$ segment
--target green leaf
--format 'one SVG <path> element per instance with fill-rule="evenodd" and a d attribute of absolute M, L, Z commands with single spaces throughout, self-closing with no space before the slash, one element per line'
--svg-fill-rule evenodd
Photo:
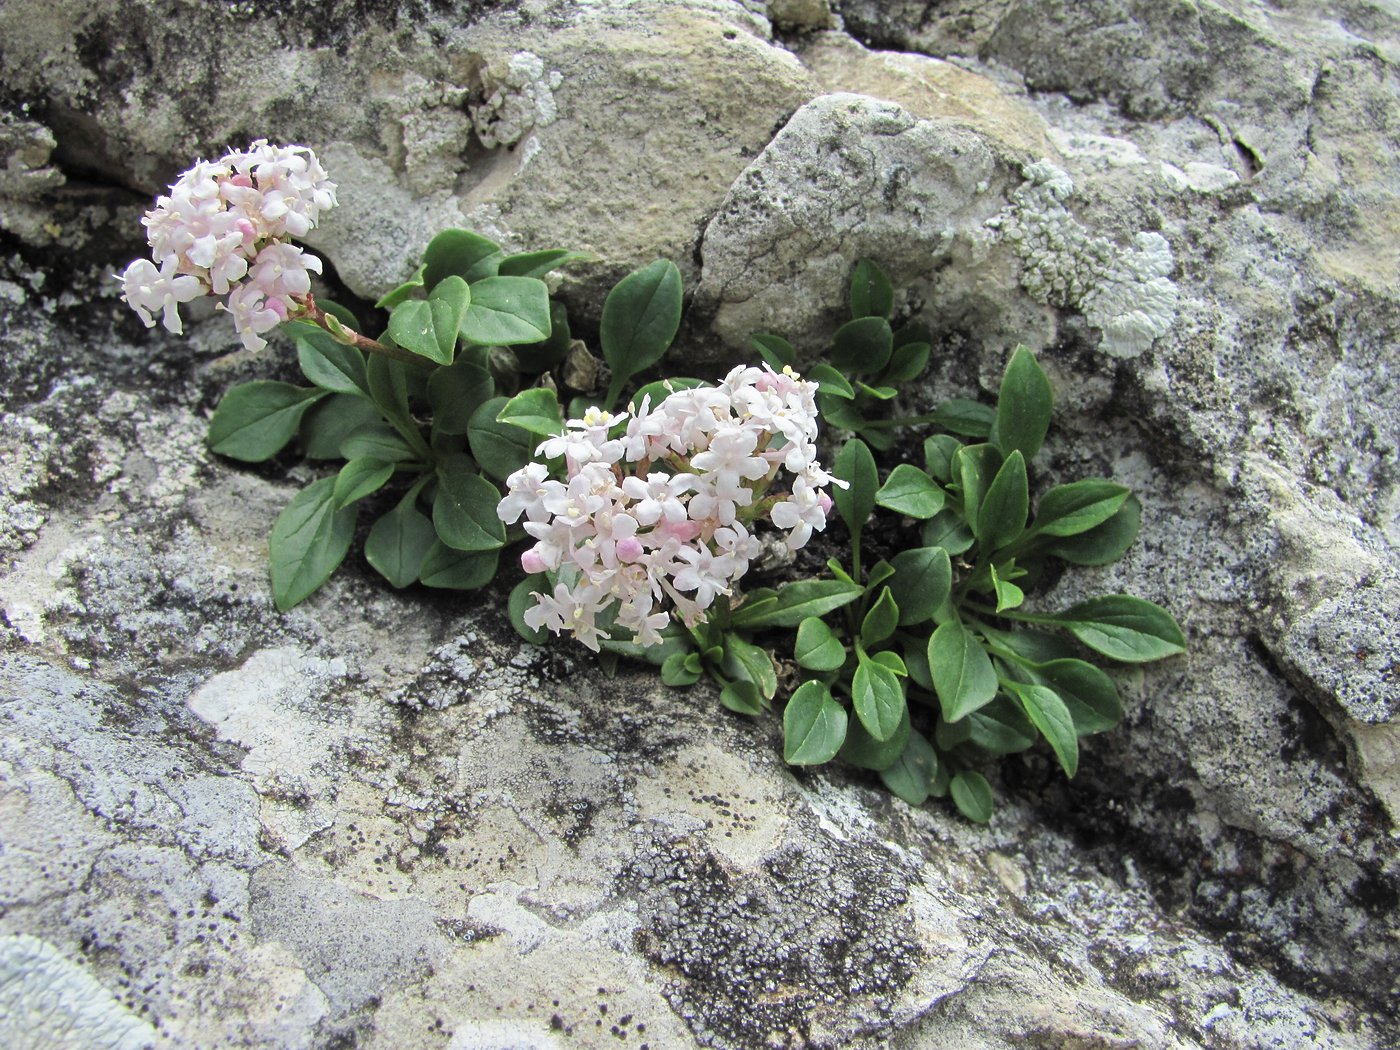
<path fill-rule="evenodd" d="M 817 397 L 818 408 L 824 425 L 845 430 L 858 431 L 865 423 L 864 417 L 851 400 L 842 395 L 824 393 L 819 390 Z"/>
<path fill-rule="evenodd" d="M 207 442 L 212 451 L 245 462 L 262 462 L 276 455 L 296 435 L 302 416 L 315 401 L 326 395 L 321 391 L 268 380 L 257 380 L 232 387 L 219 402 L 209 424 Z"/>
<path fill-rule="evenodd" d="M 1075 651 L 1071 645 L 1058 635 L 1040 631 L 1019 629 L 1014 631 L 1005 632 L 988 630 L 988 634 L 999 647 L 1008 649 L 1028 663 L 1041 663 L 1072 657 Z"/>
<path fill-rule="evenodd" d="M 878 477 L 873 457 L 867 445 L 859 439 L 852 438 L 846 442 L 837 456 L 833 470 L 834 476 L 849 483 L 847 488 L 833 486 L 832 495 L 838 511 L 853 536 L 858 536 L 874 509 L 878 483 Z"/>
<path fill-rule="evenodd" d="M 893 351 L 887 369 L 882 378 L 886 384 L 909 382 L 919 376 L 927 366 L 931 351 L 931 346 L 923 341 L 896 346 Z"/>
<path fill-rule="evenodd" d="M 807 380 L 817 382 L 821 393 L 834 397 L 848 400 L 854 398 L 855 393 L 851 385 L 839 371 L 827 364 L 819 363 L 808 369 L 804 375 Z"/>
<path fill-rule="evenodd" d="M 455 274 L 444 279 L 426 300 L 411 299 L 399 304 L 389 316 L 388 334 L 398 346 L 441 365 L 451 365 L 455 356 L 459 325 L 471 299 L 469 285 Z"/>
<path fill-rule="evenodd" d="M 914 519 L 927 519 L 933 517 L 944 506 L 945 494 L 924 471 L 910 464 L 901 463 L 894 467 L 887 479 L 876 495 L 876 502 L 881 506 Z"/>
<path fill-rule="evenodd" d="M 809 617 L 822 616 L 855 600 L 863 593 L 863 587 L 839 580 L 803 580 L 786 584 L 776 592 L 776 603 L 762 608 L 752 607 L 746 603 L 733 614 L 731 622 L 734 627 L 749 630 L 774 627 L 793 628 Z"/>
<path fill-rule="evenodd" d="M 980 539 L 979 511 L 984 496 L 997 474 L 1002 464 L 1001 455 L 995 447 L 989 444 L 966 445 L 957 452 L 954 463 L 955 473 L 961 489 L 964 516 L 973 532 Z"/>
<path fill-rule="evenodd" d="M 533 593 L 551 593 L 548 581 L 543 573 L 528 575 L 517 583 L 511 590 L 508 600 L 508 615 L 511 623 L 518 635 L 530 644 L 541 646 L 548 642 L 550 633 L 547 629 L 532 629 L 524 619 L 524 613 L 535 605 Z"/>
<path fill-rule="evenodd" d="M 1120 700 L 1112 679 L 1099 668 L 1085 661 L 1076 659 L 1058 659 L 1032 666 L 1030 670 L 1036 683 L 1052 688 L 1064 702 L 1073 720 L 1077 733 L 1082 736 L 1111 729 L 1122 720 L 1122 709 Z"/>
<path fill-rule="evenodd" d="M 844 708 L 834 700 L 826 686 L 818 681 L 809 681 L 799 686 L 787 704 L 783 716 L 785 762 L 794 765 L 816 765 L 824 763 L 835 757 L 845 740 L 847 730 L 848 716 Z"/>
<path fill-rule="evenodd" d="M 912 807 L 922 805 L 931 794 L 931 786 L 938 767 L 937 755 L 933 747 L 921 733 L 913 731 L 906 746 L 899 759 L 887 769 L 880 772 L 881 780 L 890 791 Z"/>
<path fill-rule="evenodd" d="M 849 297 L 852 317 L 857 319 L 868 317 L 888 318 L 893 311 L 893 291 L 889 279 L 875 263 L 868 259 L 861 259 L 856 263 L 851 277 Z"/>
<path fill-rule="evenodd" d="M 561 249 L 546 249 L 546 250 L 508 255 L 500 260 L 497 271 L 500 276 L 542 278 L 559 267 L 578 261 L 593 261 L 596 257 L 588 253 Z"/>
<path fill-rule="evenodd" d="M 471 453 L 483 472 L 502 481 L 530 460 L 536 443 L 533 435 L 512 424 L 499 422 L 496 417 L 509 399 L 503 397 L 496 397 L 483 402 L 472 415 L 468 427 L 468 437 Z"/>
<path fill-rule="evenodd" d="M 371 528 L 365 542 L 365 554 L 369 564 L 388 580 L 394 588 L 404 588 L 418 579 L 425 556 L 436 541 L 436 532 L 429 518 L 417 508 L 417 489 L 415 488 L 398 503 L 395 508 L 379 518 Z"/>
<path fill-rule="evenodd" d="M 779 336 L 769 333 L 757 333 L 751 336 L 751 344 L 759 353 L 762 359 L 777 371 L 781 371 L 784 366 L 793 366 L 796 360 L 796 353 L 790 342 Z"/>
<path fill-rule="evenodd" d="M 1025 595 L 1020 587 L 1002 578 L 997 566 L 994 564 L 989 566 L 990 577 L 996 599 L 996 612 L 1000 613 L 1008 609 L 1014 609 L 1023 603 Z"/>
<path fill-rule="evenodd" d="M 433 431 L 441 435 L 461 435 L 468 433 L 471 416 L 479 406 L 494 395 L 495 389 L 494 379 L 486 368 L 463 357 L 450 366 L 436 369 L 428 379 L 428 400 L 433 413 Z"/>
<path fill-rule="evenodd" d="M 1031 721 L 1047 740 L 1067 775 L 1072 778 L 1077 771 L 1078 757 L 1078 736 L 1071 714 L 1058 694 L 1046 686 L 1017 684 L 1012 687 Z"/>
<path fill-rule="evenodd" d="M 269 540 L 271 585 L 278 610 L 286 611 L 299 603 L 320 587 L 343 561 L 354 534 L 356 511 L 354 506 L 337 509 L 334 500 L 334 478 L 322 478 L 298 493 L 276 519 Z"/>
<path fill-rule="evenodd" d="M 892 671 L 897 677 L 909 677 L 908 670 L 902 658 L 892 650 L 887 650 L 868 655 L 872 662 L 880 664 Z"/>
<path fill-rule="evenodd" d="M 1048 379 L 1032 352 L 1026 346 L 1018 346 L 1005 369 L 998 400 L 994 441 L 1008 458 L 1013 451 L 1019 451 L 1028 462 L 1039 450 L 1046 435 L 1053 411 L 1053 393 Z"/>
<path fill-rule="evenodd" d="M 662 664 L 660 675 L 663 683 L 669 687 L 676 688 L 686 687 L 695 683 L 701 676 L 701 670 L 687 665 L 688 657 L 696 654 L 683 652 L 676 652 L 669 655 Z"/>
<path fill-rule="evenodd" d="M 872 594 L 882 584 L 893 576 L 895 570 L 889 562 L 882 559 L 868 570 L 865 588 L 865 594 Z"/>
<path fill-rule="evenodd" d="M 877 740 L 865 727 L 858 718 L 848 721 L 846 740 L 838 754 L 841 759 L 855 766 L 876 771 L 887 769 L 898 761 L 906 746 L 911 734 L 911 728 L 907 703 L 902 708 L 902 717 L 892 736 L 884 741 Z"/>
<path fill-rule="evenodd" d="M 852 697 L 858 718 L 874 739 L 883 742 L 891 739 L 903 718 L 907 718 L 907 708 L 902 685 L 893 671 L 885 665 L 861 656 L 852 683 Z"/>
<path fill-rule="evenodd" d="M 368 423 L 378 423 L 381 417 L 377 406 L 361 396 L 333 394 L 318 401 L 303 416 L 300 425 L 300 440 L 304 454 L 311 459 L 343 459 L 341 444 L 356 429 Z"/>
<path fill-rule="evenodd" d="M 1019 449 L 1012 451 L 1000 468 L 982 498 L 973 530 L 985 551 L 995 551 L 1004 548 L 1024 533 L 1029 507 L 1028 485 L 1024 458 Z"/>
<path fill-rule="evenodd" d="M 470 283 L 495 275 L 503 254 L 496 243 L 478 234 L 463 229 L 449 229 L 438 234 L 431 240 L 424 253 L 423 283 L 430 289 L 447 277 L 455 275 Z"/>
<path fill-rule="evenodd" d="M 1114 515 L 1099 525 L 1081 534 L 1063 538 L 1046 548 L 1047 553 L 1075 565 L 1094 566 L 1111 564 L 1121 558 L 1136 538 L 1141 522 L 1141 503 L 1131 494 Z"/>
<path fill-rule="evenodd" d="M 976 541 L 962 516 L 952 509 L 945 509 L 928 521 L 921 530 L 921 541 L 924 546 L 941 548 L 952 557 L 969 550 Z"/>
<path fill-rule="evenodd" d="M 377 420 L 360 426 L 349 433 L 342 442 L 339 451 L 339 456 L 348 460 L 363 459 L 375 459 L 385 462 L 405 462 L 414 459 L 416 454 L 404 441 L 397 431 L 381 420 Z"/>
<path fill-rule="evenodd" d="M 823 672 L 838 670 L 845 662 L 848 655 L 845 647 L 826 624 L 818 616 L 809 616 L 799 622 L 794 650 L 794 658 L 798 666 L 808 670 Z"/>
<path fill-rule="evenodd" d="M 909 548 L 895 555 L 892 561 L 894 572 L 889 587 L 900 612 L 899 626 L 912 626 L 932 619 L 936 611 L 948 601 L 951 593 L 952 571 L 950 559 L 946 550 L 935 547 Z"/>
<path fill-rule="evenodd" d="M 900 610 L 888 587 L 882 587 L 879 597 L 863 619 L 860 634 L 861 643 L 867 647 L 875 646 L 892 636 L 899 622 Z"/>
<path fill-rule="evenodd" d="M 572 342 L 572 336 L 566 306 L 559 301 L 550 300 L 550 335 L 548 339 L 537 343 L 514 345 L 511 349 L 521 372 L 528 374 L 541 374 L 554 368 L 565 360 Z"/>
<path fill-rule="evenodd" d="M 924 445 L 925 468 L 928 474 L 936 480 L 944 484 L 950 483 L 953 479 L 953 458 L 962 445 L 956 438 L 945 434 L 935 434 L 925 440 Z"/>
<path fill-rule="evenodd" d="M 534 344 L 548 339 L 551 334 L 551 314 L 548 287 L 537 278 L 507 277 L 489 277 L 471 282 L 471 302 L 461 319 L 460 335 L 470 342 L 487 346 L 511 346 L 517 344 Z"/>
<path fill-rule="evenodd" d="M 736 680 L 731 682 L 722 689 L 720 696 L 721 703 L 727 708 L 738 713 L 749 715 L 759 715 L 763 707 L 757 686 L 747 680 Z"/>
<path fill-rule="evenodd" d="M 606 400 L 607 407 L 616 404 L 623 387 L 631 377 L 659 361 L 674 339 L 680 324 L 683 294 L 681 276 L 676 265 L 668 260 L 658 259 L 623 278 L 609 293 L 604 304 L 600 328 L 600 339 L 604 359 L 613 373 Z"/>
<path fill-rule="evenodd" d="M 1146 662 L 1185 652 L 1185 639 L 1180 627 L 1170 613 L 1149 601 L 1126 595 L 1113 595 L 1089 599 L 1053 616 L 1055 621 L 1070 631 L 1079 641 L 1098 652 L 1122 662 Z"/>
<path fill-rule="evenodd" d="M 899 392 L 896 388 L 887 386 L 874 386 L 858 381 L 857 386 L 860 393 L 870 396 L 878 400 L 892 400 Z"/>
<path fill-rule="evenodd" d="M 883 317 L 862 317 L 847 323 L 836 331 L 830 361 L 840 371 L 847 374 L 874 374 L 883 370 L 892 355 L 893 333 L 887 320 Z"/>
<path fill-rule="evenodd" d="M 495 510 L 502 496 L 494 485 L 475 471 L 468 457 L 459 454 L 446 457 L 437 466 L 438 487 L 433 506 L 433 522 L 441 542 L 455 550 L 473 552 L 495 550 L 505 544 L 505 529 Z"/>
<path fill-rule="evenodd" d="M 985 440 L 989 435 L 996 418 L 995 410 L 978 402 L 962 399 L 950 399 L 937 407 L 934 412 L 935 422 L 944 429 L 952 433 Z"/>
<path fill-rule="evenodd" d="M 367 362 L 367 381 L 371 397 L 388 421 L 416 453 L 426 459 L 429 454 L 429 448 L 423 439 L 409 408 L 409 383 L 405 364 L 376 353 Z"/>
<path fill-rule="evenodd" d="M 337 508 L 343 508 L 373 493 L 383 486 L 393 475 L 395 467 L 392 463 L 373 458 L 357 458 L 349 461 L 341 469 L 334 482 L 333 498 Z"/>
<path fill-rule="evenodd" d="M 941 625 L 929 639 L 928 656 L 935 688 L 945 721 L 954 722 L 992 701 L 998 689 L 996 673 L 984 648 L 976 636 L 959 622 L 951 621 Z"/>
<path fill-rule="evenodd" d="M 952 798 L 959 811 L 968 819 L 978 823 L 988 823 L 993 812 L 993 801 L 990 785 L 980 773 L 970 770 L 964 770 L 953 775 L 949 787 Z"/>
<path fill-rule="evenodd" d="M 409 279 L 381 297 L 375 304 L 376 309 L 392 309 L 402 302 L 410 298 L 420 289 L 424 287 L 424 277 L 427 268 L 426 264 L 421 264 Z"/>
<path fill-rule="evenodd" d="M 1050 488 L 1039 500 L 1032 532 L 1037 535 L 1063 537 L 1084 533 L 1108 520 L 1116 514 L 1132 493 L 1125 487 L 1102 479 L 1086 479 Z"/>
<path fill-rule="evenodd" d="M 965 740 L 990 754 L 999 755 L 1018 753 L 1027 750 L 1035 743 L 1036 729 L 1021 706 L 1004 694 L 999 694 L 993 701 L 954 725 L 966 727 Z"/>
<path fill-rule="evenodd" d="M 932 692 L 934 687 L 927 654 L 927 646 L 922 640 L 906 639 L 903 646 L 904 661 L 907 673 L 912 682 L 924 690 Z"/>
<path fill-rule="evenodd" d="M 499 558 L 499 550 L 469 552 L 450 548 L 439 539 L 432 544 L 424 558 L 420 570 L 420 581 L 426 586 L 440 589 L 475 590 L 487 585 L 495 576 Z"/>
<path fill-rule="evenodd" d="M 523 391 L 508 401 L 497 415 L 497 422 L 512 424 L 532 433 L 544 436 L 553 436 L 562 433 L 564 429 L 562 410 L 554 391 L 547 388 L 535 387 Z"/>
<path fill-rule="evenodd" d="M 340 343 L 324 331 L 319 330 L 296 339 L 296 345 L 300 367 L 307 379 L 320 388 L 337 393 L 368 396 L 364 353 L 357 348 Z"/>
<path fill-rule="evenodd" d="M 737 634 L 730 633 L 725 636 L 722 669 L 730 678 L 749 681 L 756 687 L 763 701 L 771 700 L 776 693 L 777 683 L 773 662 L 767 651 L 740 638 Z"/>

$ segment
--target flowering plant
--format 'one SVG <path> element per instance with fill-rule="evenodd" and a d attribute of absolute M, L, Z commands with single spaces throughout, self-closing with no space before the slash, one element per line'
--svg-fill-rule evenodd
<path fill-rule="evenodd" d="M 762 520 L 786 532 L 785 545 L 795 551 L 824 526 L 831 503 L 824 490 L 831 478 L 817 462 L 815 384 L 802 381 L 789 366 L 782 371 L 738 365 L 716 387 L 698 386 L 672 392 L 653 409 L 649 392 L 631 413 L 615 415 L 594 408 L 538 447 L 537 454 L 562 465 L 563 480 L 554 479 L 545 463 L 532 463 L 511 475 L 497 513 L 508 524 L 526 516 L 525 529 L 537 542 L 522 554 L 522 567 L 554 579 L 553 593 L 530 592 L 536 602 L 522 617 L 533 631 L 568 629 L 586 645 L 599 651 L 599 615 L 605 613 L 641 647 L 659 645 L 670 618 L 662 606 L 667 602 L 684 625 L 694 628 L 719 596 L 727 597 L 762 549 L 752 529 Z"/>
<path fill-rule="evenodd" d="M 311 150 L 301 146 L 279 147 L 258 139 L 247 151 L 230 151 L 217 161 L 197 163 L 182 175 L 143 218 L 154 260 L 135 260 L 118 279 L 123 283 L 123 298 L 150 328 L 158 311 L 169 332 L 183 333 L 178 306 L 208 294 L 227 295 L 227 309 L 248 350 L 259 350 L 267 345 L 262 335 L 291 317 L 309 311 L 310 273 L 323 271 L 320 260 L 288 242 L 291 237 L 302 237 L 315 226 L 321 213 L 336 204 L 335 187 Z"/>
<path fill-rule="evenodd" d="M 124 297 L 146 324 L 181 333 L 180 306 L 202 295 L 222 295 L 246 351 L 262 351 L 273 328 L 291 337 L 308 386 L 261 380 L 233 386 L 215 408 L 207 436 L 212 451 L 249 463 L 269 460 L 294 443 L 309 461 L 344 461 L 336 474 L 311 481 L 277 518 L 269 542 L 273 599 L 286 610 L 319 589 L 348 554 L 362 506 L 378 513 L 365 541 L 365 560 L 395 587 L 483 588 L 495 578 L 502 549 L 518 539 L 525 573 L 507 602 L 512 624 L 532 643 L 566 632 L 608 660 L 626 654 L 651 660 L 673 688 L 712 678 L 726 707 L 754 716 L 782 701 L 785 760 L 801 767 L 839 759 L 872 771 L 911 805 L 947 793 L 969 819 L 990 819 L 992 792 L 978 766 L 1044 740 L 1068 776 L 1077 772 L 1080 737 L 1112 727 L 1122 715 L 1115 684 L 1083 652 L 1139 664 L 1184 651 L 1184 634 L 1165 609 L 1126 594 L 1090 599 L 1061 612 L 1026 612 L 1025 603 L 1051 562 L 1098 566 L 1120 558 L 1135 538 L 1141 508 L 1126 488 L 1098 478 L 1050 487 L 1033 503 L 1029 467 L 1046 437 L 1054 401 L 1048 378 L 1027 348 L 1011 354 L 995 406 L 955 398 L 920 416 L 895 417 L 899 387 L 923 371 L 932 349 L 926 332 L 892 323 L 894 296 L 887 278 L 871 260 L 857 262 L 850 285 L 851 320 L 837 331 L 830 355 L 797 374 L 795 348 L 771 333 L 753 340 L 765 366 L 737 366 L 715 384 L 676 376 L 645 384 L 622 403 L 628 383 L 660 362 L 680 329 L 683 300 L 679 269 L 660 259 L 624 277 L 606 297 L 596 338 L 601 360 L 573 332 L 544 277 L 587 256 L 559 249 L 513 254 L 474 232 L 450 229 L 431 240 L 416 273 L 374 305 L 388 315 L 377 338 L 356 314 L 311 294 L 322 263 L 294 245 L 335 202 L 335 187 L 308 148 L 257 143 L 187 170 L 144 218 L 153 259 L 133 262 L 120 277 Z M 850 539 L 826 562 L 829 575 L 740 589 L 752 565 L 774 551 L 796 552 L 825 530 L 834 507 Z M 820 425 L 848 434 L 828 473 L 819 460 Z M 900 458 L 907 428 L 928 426 L 920 465 Z M 892 515 L 863 549 L 877 508 Z M 883 479 L 874 452 L 893 457 Z"/>

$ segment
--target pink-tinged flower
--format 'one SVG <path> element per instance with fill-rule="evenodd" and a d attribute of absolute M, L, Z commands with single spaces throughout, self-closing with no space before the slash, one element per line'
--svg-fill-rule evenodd
<path fill-rule="evenodd" d="M 121 298 L 136 310 L 146 327 L 155 327 L 154 313 L 162 312 L 162 323 L 167 330 L 175 334 L 182 334 L 182 323 L 178 310 L 179 304 L 191 301 L 205 293 L 198 276 L 176 274 L 176 259 L 168 256 L 158 269 L 150 260 L 135 260 L 117 279 L 123 282 L 123 294 Z"/>
<path fill-rule="evenodd" d="M 288 236 L 302 236 L 314 226 L 321 212 L 335 204 L 335 188 L 309 148 L 271 146 L 261 139 L 246 151 L 231 151 L 217 161 L 198 161 L 182 175 L 143 217 L 154 263 L 133 264 L 121 278 L 126 286 L 124 297 L 150 326 L 152 309 L 162 309 L 166 327 L 175 332 L 182 331 L 176 304 L 210 292 L 231 297 L 224 308 L 231 314 L 247 348 L 260 349 L 267 344 L 260 335 L 287 317 L 297 298 L 310 293 L 310 272 L 321 272 L 322 261 L 285 242 Z"/>
<path fill-rule="evenodd" d="M 556 583 L 553 595 L 538 594 L 526 621 L 573 633 L 595 649 L 604 635 L 596 620 L 609 612 L 614 628 L 643 645 L 659 644 L 670 615 L 693 627 L 720 596 L 729 595 L 761 548 L 753 529 L 765 511 L 795 549 L 824 524 L 830 504 L 821 490 L 831 479 L 817 464 L 815 386 L 792 373 L 740 366 L 718 386 L 674 392 L 653 409 L 648 397 L 630 419 L 594 411 L 568 423 L 563 434 L 542 441 L 537 453 L 553 462 L 559 481 L 543 463 L 530 464 L 510 477 L 497 514 L 508 522 L 526 514 L 525 530 L 537 541 L 521 562 L 528 570 L 549 572 Z M 776 501 L 759 498 L 777 481 L 789 485 L 790 495 Z"/>
<path fill-rule="evenodd" d="M 251 283 L 262 290 L 265 296 L 285 298 L 307 294 L 310 290 L 310 280 L 309 271 L 322 272 L 321 259 L 306 254 L 299 248 L 285 242 L 273 242 L 262 248 L 248 272 Z"/>
<path fill-rule="evenodd" d="M 242 338 L 245 348 L 251 351 L 259 351 L 266 347 L 267 341 L 260 336 L 280 324 L 287 316 L 286 306 L 278 299 L 267 300 L 261 290 L 254 286 L 245 284 L 235 287 L 229 295 L 227 304 L 220 304 L 220 308 L 232 314 L 235 326 Z"/>

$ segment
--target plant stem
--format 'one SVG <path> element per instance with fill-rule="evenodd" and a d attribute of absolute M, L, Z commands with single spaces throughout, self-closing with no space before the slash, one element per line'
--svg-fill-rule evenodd
<path fill-rule="evenodd" d="M 418 355 L 397 347 L 388 346 L 351 329 L 337 321 L 336 323 L 340 333 L 344 333 L 351 340 L 348 344 L 364 351 L 381 354 L 395 360 L 429 370 L 436 368 L 435 364 Z M 304 317 L 325 330 L 338 341 L 344 341 L 344 337 L 337 332 L 327 321 L 328 314 L 316 304 L 313 296 L 309 293 L 301 300 L 306 312 Z"/>

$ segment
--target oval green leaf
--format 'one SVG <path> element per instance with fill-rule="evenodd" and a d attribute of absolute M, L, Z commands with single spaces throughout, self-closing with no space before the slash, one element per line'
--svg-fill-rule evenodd
<path fill-rule="evenodd" d="M 521 392 L 507 402 L 497 415 L 497 422 L 512 424 L 531 433 L 544 436 L 553 436 L 562 433 L 564 428 L 562 410 L 555 392 L 549 388 L 535 387 Z"/>
<path fill-rule="evenodd" d="M 529 461 L 537 443 L 533 435 L 512 424 L 498 422 L 496 416 L 509 400 L 504 397 L 496 397 L 483 402 L 472 415 L 468 427 L 468 437 L 471 454 L 483 472 L 502 481 Z"/>
<path fill-rule="evenodd" d="M 487 346 L 506 346 L 537 343 L 548 339 L 551 333 L 551 312 L 547 285 L 538 279 L 523 277 L 488 277 L 471 283 L 471 300 L 462 317 L 459 334 L 470 342 Z"/>
<path fill-rule="evenodd" d="M 498 549 L 506 543 L 504 526 L 495 511 L 502 495 L 492 483 L 473 470 L 469 459 L 463 455 L 448 456 L 437 468 L 438 485 L 433 507 L 432 519 L 440 540 L 447 546 L 457 551 L 480 552 Z"/>
<path fill-rule="evenodd" d="M 892 636 L 899 623 L 900 610 L 888 587 L 881 587 L 879 596 L 862 621 L 860 636 L 861 643 L 867 647 L 874 647 Z"/>
<path fill-rule="evenodd" d="M 979 540 L 984 551 L 990 552 L 1002 549 L 1018 538 L 1024 532 L 1029 508 L 1028 484 L 1024 457 L 1018 448 L 1012 451 L 1001 466 L 981 499 L 973 531 Z"/>
<path fill-rule="evenodd" d="M 495 275 L 503 253 L 496 243 L 481 235 L 462 229 L 450 229 L 441 232 L 432 239 L 424 252 L 423 284 L 431 289 L 448 276 L 456 275 L 469 283 Z"/>
<path fill-rule="evenodd" d="M 1026 346 L 1018 346 L 1009 361 L 1002 380 L 996 413 L 995 441 L 1005 456 L 1018 450 L 1028 462 L 1040 449 L 1049 426 L 1053 409 L 1053 393 L 1048 379 L 1032 352 Z"/>
<path fill-rule="evenodd" d="M 675 338 L 681 320 L 683 297 L 681 275 L 676 265 L 668 260 L 658 259 L 623 278 L 609 293 L 604 304 L 600 327 L 600 339 L 603 356 L 613 374 L 606 400 L 608 408 L 616 404 L 623 387 L 631 377 L 659 361 Z"/>
<path fill-rule="evenodd" d="M 1149 601 L 1126 595 L 1112 595 L 1090 599 L 1056 615 L 1054 620 L 1068 629 L 1079 641 L 1102 654 L 1123 662 L 1146 662 L 1185 652 L 1186 642 L 1180 627 L 1170 613 Z"/>
<path fill-rule="evenodd" d="M 439 540 L 434 541 L 424 558 L 420 570 L 420 581 L 426 586 L 439 589 L 472 590 L 478 589 L 490 583 L 496 573 L 500 551 L 464 551 L 451 548 Z"/>
<path fill-rule="evenodd" d="M 365 542 L 366 559 L 393 587 L 401 589 L 415 582 L 419 577 L 425 556 L 437 540 L 436 532 L 429 518 L 417 508 L 417 490 L 411 492 L 392 510 L 380 517 L 371 528 Z"/>
<path fill-rule="evenodd" d="M 1059 695 L 1048 687 L 1036 685 L 1016 685 L 1012 687 L 1031 721 L 1047 740 L 1067 775 L 1072 778 L 1077 771 L 1078 757 L 1078 736 L 1072 716 Z"/>
<path fill-rule="evenodd" d="M 834 671 L 840 668 L 847 660 L 847 652 L 844 646 L 827 625 L 818 616 L 809 616 L 801 621 L 798 627 L 794 650 L 794 661 L 804 669 L 820 672 Z"/>
<path fill-rule="evenodd" d="M 893 290 L 887 275 L 871 260 L 862 258 L 858 261 L 853 269 L 850 285 L 849 300 L 852 317 L 857 319 L 868 317 L 888 318 L 893 310 Z"/>
<path fill-rule="evenodd" d="M 990 785 L 980 773 L 970 770 L 964 770 L 954 775 L 950 782 L 949 789 L 954 802 L 960 812 L 970 820 L 980 823 L 988 823 L 993 813 L 993 801 Z"/>
<path fill-rule="evenodd" d="M 909 517 L 921 520 L 931 518 L 942 509 L 945 501 L 945 493 L 925 472 L 910 464 L 898 464 L 890 473 L 885 483 L 877 492 L 876 501 L 878 505 Z"/>
<path fill-rule="evenodd" d="M 921 733 L 913 730 L 903 752 L 893 765 L 879 773 L 882 781 L 889 790 L 911 806 L 919 806 L 928 799 L 938 768 L 938 759 L 934 748 Z"/>
<path fill-rule="evenodd" d="M 333 498 L 337 508 L 345 507 L 377 491 L 391 478 L 394 472 L 394 464 L 375 458 L 357 458 L 349 461 L 341 469 L 334 482 Z"/>
<path fill-rule="evenodd" d="M 956 620 L 941 625 L 930 638 L 928 645 L 928 657 L 935 688 L 945 721 L 956 722 L 967 714 L 989 703 L 996 694 L 998 688 L 997 675 L 985 650 L 975 635 Z"/>
<path fill-rule="evenodd" d="M 893 346 L 893 333 L 887 320 L 883 317 L 866 316 L 850 321 L 836 331 L 829 362 L 836 368 L 846 374 L 873 374 L 882 371 L 890 359 Z"/>
<path fill-rule="evenodd" d="M 885 742 L 892 738 L 902 719 L 907 719 L 907 707 L 902 685 L 893 671 L 885 665 L 866 658 L 860 658 L 852 683 L 852 695 L 857 717 L 875 740 Z"/>
<path fill-rule="evenodd" d="M 218 403 L 208 428 L 207 443 L 212 451 L 245 462 L 262 462 L 277 454 L 296 434 L 303 415 L 314 402 L 325 396 L 322 391 L 270 380 L 258 380 L 233 386 Z"/>
<path fill-rule="evenodd" d="M 334 500 L 334 478 L 322 478 L 299 492 L 276 519 L 269 539 L 270 573 L 274 599 L 279 610 L 285 611 L 295 606 L 320 587 L 343 561 L 354 534 L 356 511 L 354 506 L 337 509 Z"/>
<path fill-rule="evenodd" d="M 951 562 L 947 551 L 937 547 L 919 547 L 905 550 L 895 555 L 891 563 L 895 572 L 888 585 L 900 612 L 899 626 L 911 626 L 931 620 L 938 609 L 948 601 L 951 592 L 952 576 Z"/>
<path fill-rule="evenodd" d="M 794 765 L 815 765 L 827 762 L 836 756 L 845 740 L 848 721 L 848 716 L 844 708 L 834 700 L 826 686 L 818 681 L 810 681 L 799 686 L 787 704 L 783 717 L 785 762 Z"/>

